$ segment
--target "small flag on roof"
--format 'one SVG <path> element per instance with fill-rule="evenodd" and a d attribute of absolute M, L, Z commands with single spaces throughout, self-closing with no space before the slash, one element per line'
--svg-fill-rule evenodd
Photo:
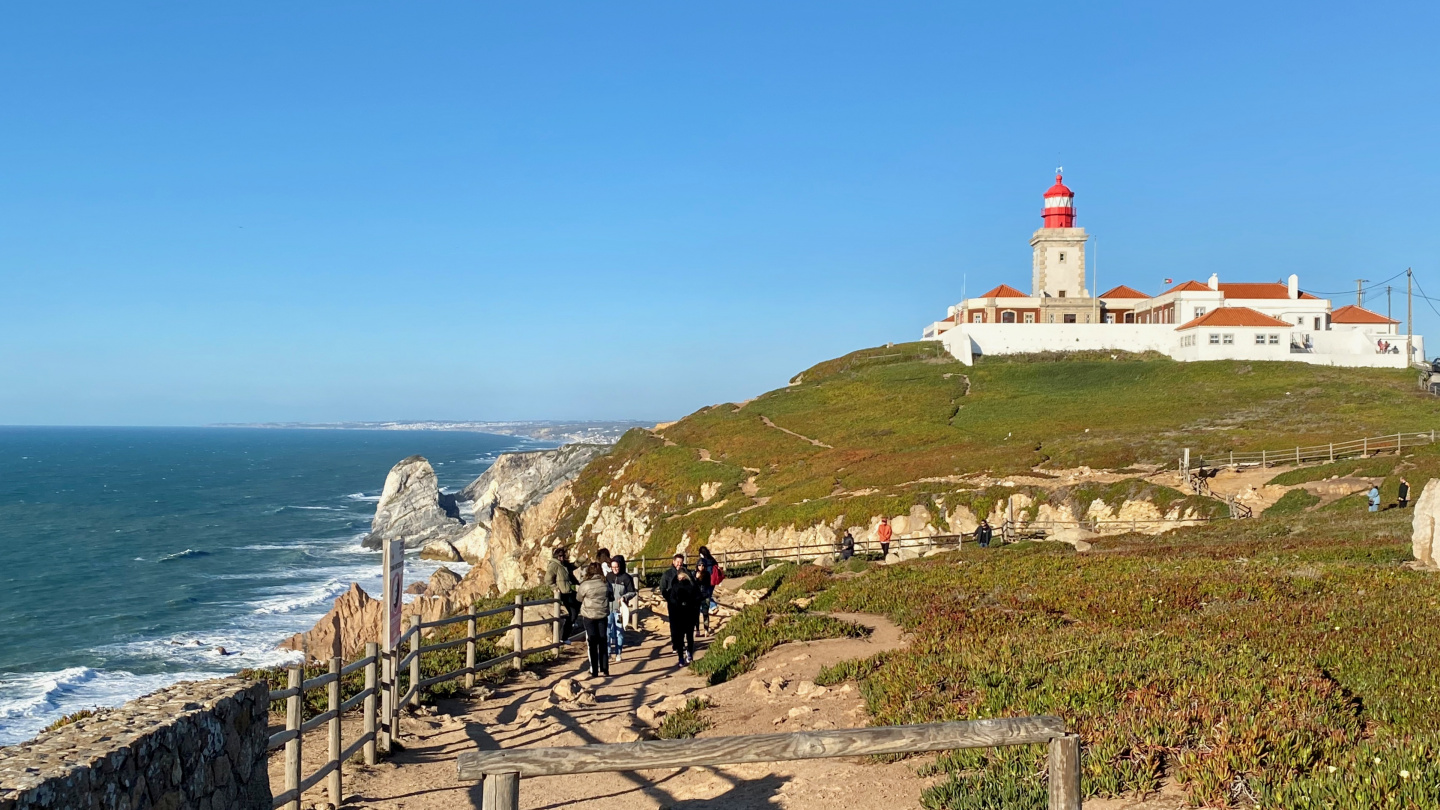
<path fill-rule="evenodd" d="M 1173 283 L 1173 279 L 1171 278 L 1165 278 L 1164 280 L 1164 284 L 1171 284 Z"/>

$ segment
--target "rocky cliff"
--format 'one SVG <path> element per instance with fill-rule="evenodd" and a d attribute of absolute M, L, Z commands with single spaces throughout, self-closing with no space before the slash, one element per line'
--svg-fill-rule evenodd
<path fill-rule="evenodd" d="M 499 506 L 519 513 L 536 504 L 559 486 L 573 479 L 591 461 L 609 450 L 610 445 L 596 444 L 568 444 L 555 449 L 503 454 L 482 474 L 458 494 L 458 500 L 473 502 L 476 521 L 487 522 L 494 507 Z"/>
<path fill-rule="evenodd" d="M 424 457 L 416 455 L 402 460 L 391 469 L 387 476 L 370 532 L 362 541 L 363 546 L 380 549 L 386 540 L 402 540 L 407 548 L 418 548 L 435 541 L 447 541 L 459 536 L 464 530 L 455 496 L 442 493 L 432 465 Z"/>

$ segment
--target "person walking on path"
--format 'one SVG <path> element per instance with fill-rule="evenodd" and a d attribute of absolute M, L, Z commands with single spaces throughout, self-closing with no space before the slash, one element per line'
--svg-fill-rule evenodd
<path fill-rule="evenodd" d="M 851 532 L 847 529 L 842 539 L 841 544 L 840 556 L 842 561 L 848 561 L 854 555 L 855 547 L 855 541 Z"/>
<path fill-rule="evenodd" d="M 1401 477 L 1399 484 L 1397 502 L 1399 508 L 1403 509 L 1407 507 L 1410 493 L 1410 486 L 1407 479 Z"/>
<path fill-rule="evenodd" d="M 564 625 L 562 639 L 567 640 L 573 635 L 579 619 L 580 603 L 574 592 L 575 586 L 573 572 L 568 560 L 568 551 L 562 547 L 558 547 L 552 551 L 552 558 L 547 564 L 544 580 L 544 584 L 559 592 L 561 602 L 566 612 L 566 619 Z"/>
<path fill-rule="evenodd" d="M 1369 512 L 1378 512 L 1380 503 L 1380 492 L 1378 486 L 1373 485 L 1368 493 Z"/>
<path fill-rule="evenodd" d="M 606 581 L 600 562 L 593 562 L 586 568 L 586 577 L 575 590 L 580 602 L 580 619 L 586 635 L 591 677 L 609 676 L 608 622 L 611 598 L 611 587 Z"/>
<path fill-rule="evenodd" d="M 719 562 L 715 559 L 707 546 L 701 546 L 698 550 L 695 578 L 699 594 L 699 614 L 697 618 L 703 625 L 704 633 L 708 635 L 711 631 L 710 615 L 714 604 L 713 594 L 716 586 L 721 578 L 718 573 L 721 569 Z"/>
<path fill-rule="evenodd" d="M 631 613 L 631 600 L 637 599 L 637 590 L 633 576 L 626 571 L 624 556 L 616 555 L 611 558 L 609 582 L 611 589 L 611 600 L 609 618 L 609 637 L 611 653 L 615 660 L 621 660 L 625 639 L 625 632 Z"/>
<path fill-rule="evenodd" d="M 982 520 L 976 529 L 975 536 L 979 547 L 984 548 L 988 548 L 993 536 L 993 530 L 987 520 Z"/>
<path fill-rule="evenodd" d="M 672 567 L 661 577 L 660 590 L 668 608 L 672 647 L 679 658 L 680 665 L 684 666 L 693 660 L 695 649 L 694 637 L 699 606 L 699 590 L 693 575 L 685 568 L 685 556 L 677 553 L 672 559 Z"/>
<path fill-rule="evenodd" d="M 890 544 L 893 533 L 888 517 L 882 517 L 880 525 L 877 530 L 876 535 L 880 545 L 882 554 L 882 560 L 888 556 Z"/>

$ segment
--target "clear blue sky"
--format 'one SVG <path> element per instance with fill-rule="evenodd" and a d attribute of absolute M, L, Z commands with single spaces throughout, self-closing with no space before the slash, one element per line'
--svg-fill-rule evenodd
<path fill-rule="evenodd" d="M 1159 291 L 1163 277 L 1269 281 L 1298 271 L 1307 290 L 1352 290 L 1355 277 L 1382 280 L 1412 265 L 1422 286 L 1440 297 L 1440 249 L 1435 242 L 1440 166 L 1440 72 L 1435 63 L 1436 4 L 1074 4 L 824 3 L 8 3 L 0 18 L 0 424 L 196 424 L 219 421 L 456 418 L 668 418 L 775 387 L 806 366 L 860 347 L 913 339 L 962 295 L 1002 281 L 1029 286 L 1029 240 L 1057 160 L 1077 194 L 1079 220 L 1098 240 L 1100 282 Z M 1417 300 L 1417 329 L 1440 341 L 1440 319 Z"/>

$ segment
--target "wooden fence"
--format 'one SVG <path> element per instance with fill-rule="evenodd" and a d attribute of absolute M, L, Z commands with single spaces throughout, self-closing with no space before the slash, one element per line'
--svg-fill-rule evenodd
<path fill-rule="evenodd" d="M 1105 520 L 1006 522 L 994 528 L 993 542 L 997 544 L 1019 540 L 1043 538 L 1058 529 L 1075 528 L 1101 533 L 1108 527 L 1134 532 L 1169 525 L 1191 525 L 1224 518 L 1196 517 L 1192 518 L 1123 519 Z M 799 543 L 782 547 L 763 546 L 751 549 L 733 549 L 716 552 L 717 558 L 727 572 L 742 571 L 752 567 L 762 570 L 770 564 L 778 562 L 803 562 L 821 555 L 839 553 L 841 545 L 837 542 Z M 904 550 L 961 549 L 965 542 L 975 542 L 975 532 L 967 533 L 893 538 L 889 545 L 892 552 Z M 638 575 L 644 580 L 657 578 L 670 564 L 670 557 L 652 561 L 643 555 L 638 558 Z M 856 540 L 855 556 L 877 556 L 881 550 L 879 541 Z"/>
<path fill-rule="evenodd" d="M 270 692 L 270 702 L 286 700 L 285 729 L 269 737 L 268 751 L 285 746 L 284 791 L 273 795 L 272 807 L 299 810 L 302 794 L 328 777 L 327 790 L 330 802 L 339 808 L 342 802 L 341 763 L 363 750 L 365 764 L 375 765 L 378 747 L 387 750 L 398 731 L 399 710 L 419 701 L 422 690 L 463 676 L 467 689 L 474 686 L 477 673 L 511 662 L 517 671 L 523 668 L 524 657 L 562 647 L 565 612 L 557 591 L 548 599 L 525 601 L 517 593 L 514 605 L 426 622 L 412 615 L 393 652 L 380 651 L 377 642 L 367 642 L 364 657 L 345 666 L 339 657 L 330 659 L 328 673 L 307 681 L 303 667 L 289 668 L 287 688 Z M 312 774 L 304 775 L 302 765 L 303 734 L 325 724 L 329 730 L 326 762 Z M 462 646 L 467 649 L 464 667 L 421 679 L 421 655 Z M 478 640 L 512 632 L 512 652 L 481 662 L 476 662 Z M 358 707 L 363 713 L 363 733 L 347 747 L 342 746 L 342 716 Z M 424 631 L 459 623 L 466 622 L 466 634 L 458 639 L 423 645 Z M 308 720 L 302 720 L 304 695 L 311 689 L 326 689 L 327 711 Z M 345 676 L 364 669 L 366 687 L 347 700 L 341 701 L 341 681 Z M 525 647 L 525 628 L 549 625 L 543 646 Z M 512 614 L 510 623 L 477 633 L 477 620 L 505 613 Z M 553 617 L 525 622 L 524 608 L 553 605 Z M 408 670 L 407 690 L 401 695 L 399 673 Z M 408 655 L 397 657 L 408 642 Z"/>
<path fill-rule="evenodd" d="M 587 746 L 473 751 L 459 754 L 456 773 L 461 781 L 481 781 L 483 810 L 519 810 L 520 778 L 552 775 L 690 767 L 708 767 L 744 763 L 789 761 L 805 759 L 897 754 L 1029 744 L 1049 745 L 1049 810 L 1081 810 L 1079 736 L 1067 734 L 1063 720 L 1052 716 L 1000 719 L 695 739 L 666 740 Z"/>
<path fill-rule="evenodd" d="M 1332 443 L 1283 449 L 1242 452 L 1231 452 L 1226 455 L 1199 459 L 1191 462 L 1192 467 L 1233 467 L 1256 466 L 1265 467 L 1284 464 L 1297 465 L 1308 462 L 1331 462 L 1348 458 L 1356 458 L 1384 452 L 1398 452 L 1406 447 L 1420 446 L 1434 443 L 1436 438 L 1435 430 L 1424 432 L 1399 433 Z"/>

